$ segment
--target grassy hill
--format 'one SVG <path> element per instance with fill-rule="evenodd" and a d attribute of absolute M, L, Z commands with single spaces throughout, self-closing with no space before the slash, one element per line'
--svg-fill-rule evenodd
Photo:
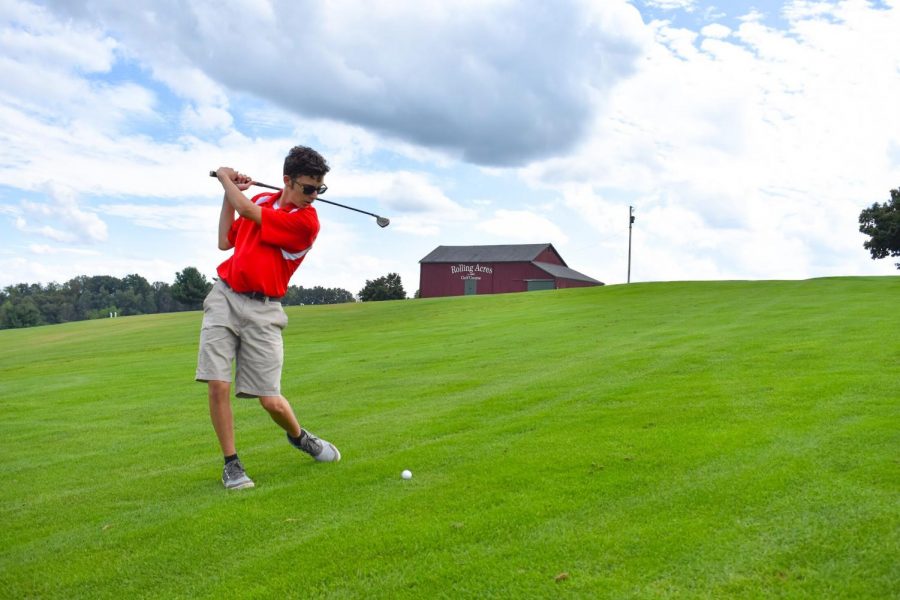
<path fill-rule="evenodd" d="M 517 294 L 288 309 L 284 390 L 305 426 L 339 445 L 345 459 L 339 464 L 318 464 L 293 450 L 254 399 L 235 401 L 238 450 L 257 489 L 226 493 L 220 484 L 221 458 L 207 414 L 205 386 L 193 382 L 200 313 L 124 318 L 0 332 L 0 442 L 3 482 L 0 492 L 0 595 L 11 598 L 147 597 L 508 598 L 574 597 L 597 598 L 900 598 L 900 520 L 898 516 L 900 426 L 900 277 L 775 282 L 662 283 Z M 413 480 L 400 480 L 402 469 L 413 470 Z"/>

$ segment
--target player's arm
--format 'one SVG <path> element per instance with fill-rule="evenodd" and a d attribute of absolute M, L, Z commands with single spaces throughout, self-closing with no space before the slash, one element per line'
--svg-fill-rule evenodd
<path fill-rule="evenodd" d="M 243 194 L 243 191 L 249 188 L 252 181 L 251 177 L 238 173 L 233 169 L 226 167 L 221 167 L 216 171 L 216 175 L 224 189 L 225 193 L 225 199 L 240 216 L 251 220 L 258 224 L 261 224 L 261 208 L 255 204 Z"/>
<path fill-rule="evenodd" d="M 218 236 L 218 246 L 220 250 L 230 250 L 233 246 L 229 238 L 229 233 L 234 222 L 234 214 L 235 212 L 233 207 L 226 197 L 223 201 L 219 219 Z"/>

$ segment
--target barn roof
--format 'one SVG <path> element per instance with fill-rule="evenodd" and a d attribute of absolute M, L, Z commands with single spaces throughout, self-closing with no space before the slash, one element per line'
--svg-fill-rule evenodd
<path fill-rule="evenodd" d="M 603 283 L 579 272 L 569 268 L 560 265 L 542 262 L 532 261 L 532 264 L 556 278 L 588 282 L 603 285 Z"/>
<path fill-rule="evenodd" d="M 420 263 L 482 262 L 531 262 L 549 247 L 564 266 L 565 262 L 551 243 L 544 244 L 499 245 L 465 246 L 439 246 L 421 260 Z"/>

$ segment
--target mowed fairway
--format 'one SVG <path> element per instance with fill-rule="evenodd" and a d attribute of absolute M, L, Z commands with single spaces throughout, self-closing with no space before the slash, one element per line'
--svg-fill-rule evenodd
<path fill-rule="evenodd" d="M 340 446 L 343 462 L 320 465 L 291 448 L 255 400 L 236 400 L 237 447 L 257 489 L 227 493 L 220 484 L 221 457 L 207 414 L 205 386 L 193 382 L 200 313 L 124 318 L 0 332 L 0 523 L 0 596 L 11 598 L 265 597 L 354 598 L 890 598 L 900 597 L 900 276 L 780 282 L 661 283 L 532 293 L 288 309 L 284 392 L 308 428 Z"/>

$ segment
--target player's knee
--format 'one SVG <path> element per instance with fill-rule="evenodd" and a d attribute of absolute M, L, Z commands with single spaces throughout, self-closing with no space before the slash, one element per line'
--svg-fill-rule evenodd
<path fill-rule="evenodd" d="M 230 382 L 210 380 L 208 383 L 209 395 L 210 400 L 219 402 L 230 401 Z"/>
<path fill-rule="evenodd" d="M 282 400 L 281 396 L 260 396 L 259 401 L 262 407 L 266 410 L 270 412 L 279 412 L 281 408 L 282 404 Z"/>

